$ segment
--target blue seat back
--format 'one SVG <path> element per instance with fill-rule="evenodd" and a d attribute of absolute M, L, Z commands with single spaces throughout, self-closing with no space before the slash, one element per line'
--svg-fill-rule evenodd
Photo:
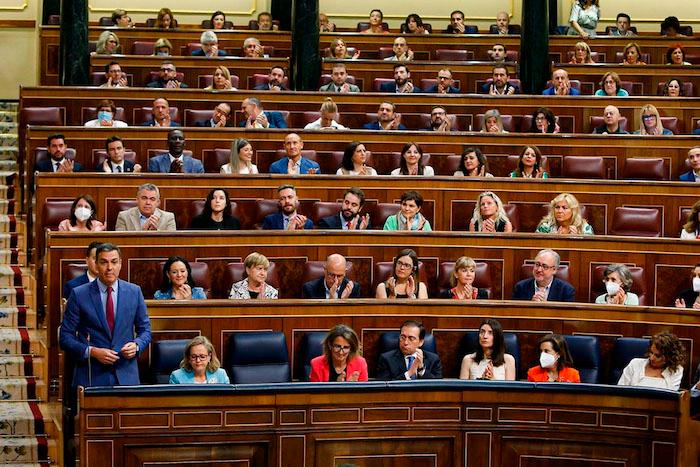
<path fill-rule="evenodd" d="M 323 354 L 323 341 L 328 333 L 324 331 L 320 331 L 316 332 L 309 332 L 305 333 L 301 340 L 299 358 L 298 358 L 300 374 L 297 375 L 298 379 L 302 381 L 309 381 L 311 369 L 310 363 L 312 359 Z"/>
<path fill-rule="evenodd" d="M 158 341 L 153 343 L 152 350 L 150 370 L 151 381 L 155 384 L 168 384 L 171 372 L 181 367 L 180 364 L 184 356 L 184 352 L 185 348 L 191 339 L 176 339 Z"/>
<path fill-rule="evenodd" d="M 505 332 L 504 337 L 506 352 L 514 357 L 516 372 L 516 380 L 520 379 L 520 363 L 521 361 L 519 343 L 517 333 Z M 460 346 L 460 351 L 459 355 L 460 359 L 457 365 L 457 372 L 459 373 L 462 359 L 465 355 L 473 353 L 476 351 L 479 344 L 478 337 L 478 331 L 471 331 L 466 333 L 462 339 Z"/>
<path fill-rule="evenodd" d="M 291 382 L 291 374 L 285 335 L 281 332 L 239 332 L 232 334 L 229 340 L 228 353 L 229 363 L 228 367 L 230 378 L 232 384 L 269 383 Z"/>
<path fill-rule="evenodd" d="M 633 358 L 641 358 L 645 356 L 650 343 L 650 339 L 640 338 L 621 337 L 616 339 L 613 347 L 609 379 L 608 383 L 612 385 L 616 385 L 620 378 L 624 369 Z"/>
<path fill-rule="evenodd" d="M 597 337 L 593 336 L 568 335 L 564 337 L 574 364 L 573 366 L 579 371 L 581 382 L 586 383 L 601 384 L 601 357 L 599 345 Z"/>

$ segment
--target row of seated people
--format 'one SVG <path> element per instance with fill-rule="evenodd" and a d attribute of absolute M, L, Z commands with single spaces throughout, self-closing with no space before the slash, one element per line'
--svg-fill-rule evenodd
<path fill-rule="evenodd" d="M 465 333 L 459 344 L 459 378 L 469 380 L 514 381 L 520 379 L 536 382 L 601 383 L 675 390 L 679 390 L 687 357 L 682 343 L 673 333 L 660 332 L 649 339 L 618 337 L 611 352 L 613 365 L 607 378 L 603 376 L 601 353 L 596 337 L 588 336 L 548 334 L 540 338 L 536 358 L 527 358 L 528 362 L 537 363 L 521 375 L 523 362 L 516 333 L 505 332 L 497 319 L 485 319 L 477 330 Z M 376 368 L 368 368 L 359 337 L 352 328 L 343 324 L 334 325 L 328 332 L 306 332 L 301 339 L 297 375 L 301 381 L 324 382 L 367 381 L 370 375 L 377 380 L 407 380 L 440 379 L 453 376 L 444 374 L 434 335 L 427 332 L 420 321 L 406 320 L 397 331 L 382 332 L 376 350 Z M 147 373 L 149 382 L 179 384 L 235 384 L 289 382 L 293 377 L 284 334 L 277 332 L 232 333 L 229 339 L 223 368 L 210 341 L 201 335 L 189 340 L 162 340 L 155 343 L 151 363 Z M 692 396 L 700 395 L 700 386 L 692 385 Z"/>
<path fill-rule="evenodd" d="M 106 230 L 129 231 L 159 230 L 166 231 L 183 230 L 237 230 L 241 229 L 288 230 L 331 229 L 356 230 L 375 229 L 429 232 L 433 230 L 431 222 L 435 214 L 435 204 L 431 201 L 426 202 L 421 194 L 414 190 L 403 192 L 398 203 L 381 203 L 367 199 L 361 189 L 354 187 L 345 190 L 341 202 L 300 201 L 294 185 L 279 185 L 277 199 L 232 200 L 224 188 L 213 188 L 205 199 L 190 198 L 184 199 L 171 198 L 165 201 L 169 211 L 160 209 L 161 200 L 158 187 L 150 183 L 140 185 L 135 200 L 114 198 L 106 202 L 106 222 L 98 221 L 96 203 L 90 194 L 80 194 L 73 200 L 48 200 L 41 208 L 41 228 L 60 231 L 97 232 Z M 560 193 L 549 203 L 504 203 L 496 193 L 485 190 L 474 200 L 456 200 L 452 202 L 451 231 L 489 232 L 533 232 L 566 235 L 594 235 L 594 225 L 598 233 L 617 236 L 656 237 L 671 236 L 671 232 L 664 232 L 662 210 L 654 207 L 619 206 L 615 208 L 610 228 L 604 229 L 605 209 L 583 205 L 570 193 Z M 700 239 L 699 200 L 693 206 L 680 210 L 681 240 Z"/>
<path fill-rule="evenodd" d="M 148 151 L 147 157 L 138 159 L 136 152 L 127 149 L 124 141 L 118 135 L 106 138 L 104 150 L 96 149 L 90 154 L 78 154 L 66 144 L 65 136 L 61 134 L 48 135 L 46 148 L 35 148 L 33 170 L 40 172 L 77 172 L 94 170 L 100 172 L 146 172 L 141 164 L 145 164 L 149 173 L 214 173 L 242 175 L 263 173 L 300 175 L 326 173 L 347 176 L 361 175 L 491 177 L 496 176 L 508 177 L 541 178 L 557 177 L 587 179 L 609 179 L 670 180 L 668 160 L 664 158 L 626 158 L 624 168 L 619 175 L 606 161 L 604 156 L 571 156 L 543 155 L 537 146 L 531 145 L 523 147 L 519 155 L 490 155 L 491 161 L 478 147 L 465 147 L 460 155 L 444 153 L 427 154 L 418 143 L 405 143 L 399 152 L 373 153 L 361 142 L 352 142 L 341 152 L 320 153 L 312 149 L 304 149 L 304 142 L 299 134 L 292 133 L 285 135 L 283 149 L 275 151 L 256 151 L 248 140 L 241 138 L 233 140 L 230 149 L 217 148 L 203 152 L 201 160 L 185 149 L 186 139 L 183 130 L 173 129 L 168 132 L 168 149 Z M 679 180 L 690 182 L 697 181 L 700 170 L 700 145 L 689 149 Z M 434 118 L 445 118 L 444 114 L 435 114 Z"/>
<path fill-rule="evenodd" d="M 353 263 L 339 254 L 331 254 L 325 262 L 309 260 L 302 265 L 301 290 L 292 290 L 288 286 L 282 287 L 280 274 L 274 262 L 258 252 L 250 253 L 243 262 L 232 262 L 227 264 L 221 277 L 210 272 L 208 263 L 200 261 L 190 262 L 182 256 L 173 256 L 166 260 L 140 261 L 141 272 L 138 281 L 146 297 L 162 300 L 197 300 L 211 298 L 250 299 L 276 299 L 281 295 L 286 298 L 341 299 L 368 297 L 383 299 L 427 299 L 431 295 L 445 299 L 471 300 L 495 298 L 493 273 L 489 263 L 466 257 L 440 263 L 436 286 L 437 290 L 429 290 L 429 281 L 424 265 L 412 249 L 404 249 L 398 253 L 392 262 L 375 262 L 372 270 L 371 293 L 363 292 L 361 282 L 368 283 L 363 279 L 358 279 L 353 271 Z M 575 302 L 576 290 L 567 280 L 569 276 L 568 264 L 561 263 L 558 254 L 551 250 L 541 250 L 533 261 L 527 261 L 520 266 L 519 277 L 523 277 L 513 288 L 511 298 L 515 300 Z M 632 306 L 651 304 L 651 296 L 646 290 L 645 268 L 620 264 L 598 265 L 592 271 L 591 288 L 588 295 L 591 302 Z M 97 277 L 96 249 L 102 244 L 95 240 L 87 247 L 85 264 L 71 264 L 64 271 L 63 299 L 68 298 L 73 289 Z M 689 287 L 679 291 L 673 303 L 666 305 L 681 308 L 700 309 L 700 264 L 691 270 Z"/>

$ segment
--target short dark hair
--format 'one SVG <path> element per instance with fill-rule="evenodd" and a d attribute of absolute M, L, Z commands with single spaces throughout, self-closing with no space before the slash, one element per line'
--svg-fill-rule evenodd
<path fill-rule="evenodd" d="M 280 185 L 277 189 L 278 194 L 282 191 L 286 189 L 291 189 L 295 191 L 296 193 L 296 189 L 294 185 L 288 184 L 282 184 L 284 185 Z"/>
<path fill-rule="evenodd" d="M 104 69 L 105 73 L 109 72 L 110 67 L 113 65 L 120 65 L 119 62 L 115 61 L 112 61 L 105 65 Z M 121 66 L 120 67 L 121 69 Z"/>
<path fill-rule="evenodd" d="M 509 73 L 508 67 L 506 65 L 502 64 L 499 63 L 499 64 L 493 66 L 492 69 L 492 74 L 498 69 L 504 69 L 506 73 L 507 76 Z"/>
<path fill-rule="evenodd" d="M 370 17 L 372 13 L 376 11 L 377 12 L 379 13 L 382 20 L 383 20 L 383 14 L 382 10 L 378 9 L 372 9 L 370 12 Z"/>
<path fill-rule="evenodd" d="M 114 142 L 119 141 L 123 144 L 123 140 L 119 136 L 115 135 L 108 137 L 105 142 L 105 150 L 108 151 L 109 149 L 109 145 Z"/>
<path fill-rule="evenodd" d="M 351 187 L 347 189 L 346 189 L 343 194 L 343 200 L 347 194 L 352 194 L 359 198 L 361 207 L 364 206 L 365 202 L 365 195 L 363 191 L 359 188 L 357 187 Z"/>
<path fill-rule="evenodd" d="M 281 66 L 275 65 L 270 68 L 270 72 L 271 72 L 275 69 L 279 69 L 282 70 L 283 73 L 286 77 L 286 72 L 285 68 Z"/>
<path fill-rule="evenodd" d="M 626 18 L 631 24 L 631 19 L 629 15 L 623 12 L 619 12 L 616 17 L 616 21 L 621 17 Z"/>
<path fill-rule="evenodd" d="M 90 243 L 86 249 L 86 257 L 89 257 L 92 250 L 97 248 L 98 247 L 103 243 L 99 241 L 94 241 Z"/>
<path fill-rule="evenodd" d="M 109 107 L 111 112 L 116 115 L 116 106 L 113 100 L 109 99 L 103 99 L 99 101 L 98 102 L 96 106 L 96 111 L 99 111 L 99 109 L 105 107 Z"/>
<path fill-rule="evenodd" d="M 504 52 L 507 52 L 507 48 L 505 44 L 501 43 L 494 43 L 492 47 L 493 48 L 495 46 L 499 46 L 499 44 L 502 48 L 503 46 Z"/>
<path fill-rule="evenodd" d="M 424 326 L 421 321 L 413 320 L 406 320 L 401 324 L 400 329 L 404 328 L 405 327 L 415 327 L 419 329 L 419 339 L 423 340 L 425 337 L 426 331 Z"/>
<path fill-rule="evenodd" d="M 47 146 L 50 146 L 52 141 L 56 139 L 62 139 L 64 142 L 65 144 L 65 138 L 63 134 L 59 133 L 54 133 L 56 134 L 52 134 L 47 137 Z"/>
<path fill-rule="evenodd" d="M 88 203 L 90 207 L 92 212 L 86 223 L 88 230 L 92 229 L 92 222 L 96 217 L 96 205 L 94 199 L 88 194 L 79 194 L 73 201 L 70 210 L 69 222 L 71 226 L 75 226 L 77 223 L 77 218 L 75 214 L 75 210 L 78 202 L 82 199 Z"/>
<path fill-rule="evenodd" d="M 211 16 L 210 21 L 214 21 L 213 20 L 215 17 L 220 15 L 224 17 L 225 20 L 226 16 L 225 13 L 219 10 L 216 10 Z"/>
<path fill-rule="evenodd" d="M 465 15 L 463 11 L 459 10 L 455 10 L 450 13 L 450 19 L 451 19 L 453 15 L 457 13 L 461 15 L 463 19 L 464 17 L 465 19 Z"/>
<path fill-rule="evenodd" d="M 568 348 L 567 342 L 561 335 L 552 333 L 544 336 L 538 341 L 538 352 L 542 343 L 549 342 L 552 346 L 553 350 L 559 354 L 559 358 L 557 362 L 557 369 L 560 371 L 567 367 L 573 367 L 574 363 Z"/>
<path fill-rule="evenodd" d="M 398 63 L 393 66 L 393 71 L 395 72 L 397 68 L 403 67 L 405 68 L 407 73 L 410 73 L 410 70 L 408 66 L 404 63 Z"/>
<path fill-rule="evenodd" d="M 108 253 L 114 251 L 118 253 L 120 259 L 122 255 L 120 249 L 117 245 L 107 242 L 109 243 L 103 243 L 96 247 L 96 258 L 99 258 L 100 253 Z"/>
<path fill-rule="evenodd" d="M 423 198 L 421 194 L 417 191 L 413 190 L 409 190 L 402 194 L 400 199 L 401 203 L 413 200 L 418 207 L 422 207 L 423 202 Z"/>
<path fill-rule="evenodd" d="M 272 20 L 272 16 L 270 12 L 264 11 L 260 13 L 259 13 L 257 17 L 258 21 L 259 21 L 262 16 L 269 16 Z"/>

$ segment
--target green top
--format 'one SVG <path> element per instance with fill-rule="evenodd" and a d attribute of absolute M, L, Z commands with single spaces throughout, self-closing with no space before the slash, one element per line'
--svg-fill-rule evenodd
<path fill-rule="evenodd" d="M 537 227 L 536 233 L 557 233 L 559 227 L 555 224 L 542 224 Z M 594 232 L 590 224 L 584 222 L 582 235 L 594 235 Z"/>
<path fill-rule="evenodd" d="M 521 178 L 516 169 L 510 173 L 510 177 L 513 178 Z M 548 172 L 544 171 L 541 178 L 545 179 L 549 178 Z"/>
<path fill-rule="evenodd" d="M 388 216 L 382 230 L 388 230 L 395 231 L 399 230 L 398 225 L 398 214 Z M 423 226 L 422 231 L 428 232 L 432 231 L 431 226 L 427 218 Z M 420 215 L 421 219 L 424 218 L 422 215 Z M 416 230 L 418 229 L 411 228 L 411 230 Z"/>

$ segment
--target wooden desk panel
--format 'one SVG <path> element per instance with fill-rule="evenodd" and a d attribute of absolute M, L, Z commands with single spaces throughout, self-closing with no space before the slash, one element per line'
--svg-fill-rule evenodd
<path fill-rule="evenodd" d="M 660 399 L 653 391 L 592 389 L 582 392 L 567 384 L 554 388 L 526 383 L 503 385 L 496 391 L 484 382 L 447 383 L 423 385 L 420 391 L 408 386 L 365 383 L 330 385 L 323 391 L 307 385 L 271 386 L 264 391 L 235 387 L 175 388 L 89 389 L 80 391 L 80 461 L 95 467 L 149 463 L 185 462 L 200 465 L 221 464 L 260 467 L 291 467 L 361 462 L 365 466 L 377 466 L 492 467 L 546 464 L 555 467 L 569 466 L 574 458 L 601 465 L 621 462 L 630 467 L 651 467 L 692 465 L 698 452 L 689 428 L 689 403 L 687 394 Z"/>

